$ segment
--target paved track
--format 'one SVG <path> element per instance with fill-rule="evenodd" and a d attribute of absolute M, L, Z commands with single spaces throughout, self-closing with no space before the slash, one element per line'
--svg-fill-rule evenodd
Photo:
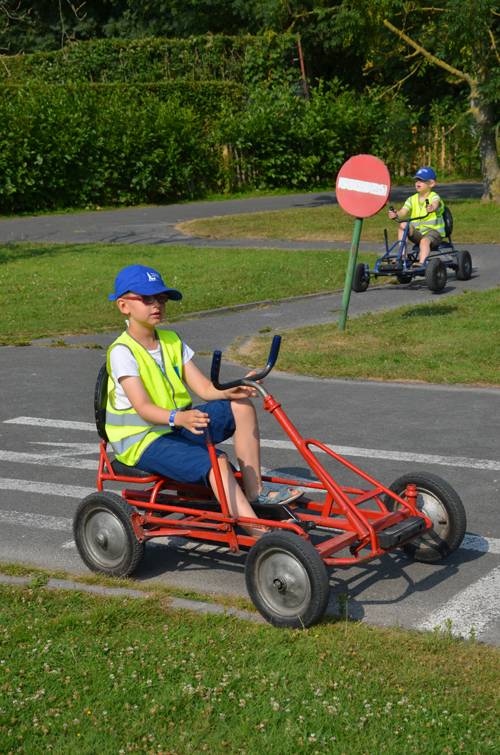
<path fill-rule="evenodd" d="M 349 615 L 367 622 L 428 629 L 451 617 L 455 630 L 467 634 L 473 625 L 481 640 L 500 645 L 500 524 L 497 515 L 500 484 L 500 462 L 496 423 L 500 408 L 500 389 L 313 379 L 276 373 L 267 380 L 268 389 L 280 400 L 301 432 L 333 445 L 347 447 L 347 458 L 387 484 L 404 472 L 426 469 L 445 478 L 457 489 L 468 511 L 468 537 L 459 552 L 438 566 L 419 565 L 398 551 L 367 566 L 332 571 L 330 613 L 338 612 L 338 594 L 349 595 Z M 94 489 L 98 449 L 92 414 L 93 385 L 105 352 L 74 349 L 32 347 L 0 349 L 3 402 L 0 409 L 0 558 L 63 568 L 78 574 L 85 571 L 72 542 L 71 518 L 80 498 Z M 244 559 L 213 547 L 176 542 L 148 545 L 148 554 L 137 576 L 141 580 L 156 580 L 213 593 L 245 594 Z M 337 315 L 327 310 L 338 308 L 338 297 L 325 297 L 247 312 L 178 323 L 174 326 L 195 349 L 225 348 L 236 336 L 249 335 L 268 325 L 274 328 L 334 320 Z M 303 463 L 290 449 L 281 430 L 272 418 L 260 411 L 264 467 L 308 476 Z M 372 289 L 352 297 L 352 313 L 436 298 L 420 284 Z M 500 267 L 494 245 L 473 249 L 474 278 L 465 284 L 450 280 L 444 296 L 461 292 L 462 288 L 483 288 L 500 284 Z M 223 378 L 241 374 L 240 368 L 224 362 Z M 87 336 L 106 345 L 113 336 Z M 195 358 L 205 372 L 210 362 L 204 357 Z M 350 472 L 339 479 L 347 484 L 351 481 Z"/>
<path fill-rule="evenodd" d="M 183 234 L 174 229 L 176 224 L 193 219 L 275 210 L 326 206 L 338 203 L 333 192 L 315 193 L 214 202 L 205 202 L 133 209 L 0 220 L 0 242 L 14 241 L 62 242 L 85 243 L 96 242 L 137 244 L 187 244 L 192 246 L 243 247 L 250 246 L 299 249 L 310 248 L 331 248 L 332 244 L 317 242 L 311 243 L 256 239 L 205 240 Z M 440 191 L 444 199 L 465 198 L 471 197 L 478 198 L 482 195 L 482 185 L 473 183 L 443 185 Z M 392 189 L 390 202 L 403 203 L 413 190 L 412 186 L 399 186 Z M 343 248 L 338 243 L 335 248 Z"/>

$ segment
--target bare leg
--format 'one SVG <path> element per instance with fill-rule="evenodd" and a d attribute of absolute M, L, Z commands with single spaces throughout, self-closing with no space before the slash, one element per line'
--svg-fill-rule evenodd
<path fill-rule="evenodd" d="M 260 437 L 255 408 L 251 399 L 240 399 L 231 402 L 231 408 L 235 419 L 236 429 L 233 437 L 236 455 L 242 476 L 244 490 L 250 500 L 255 500 L 262 490 L 260 455 Z"/>
<path fill-rule="evenodd" d="M 430 254 L 431 246 L 431 240 L 425 238 L 425 235 L 420 242 L 419 246 L 420 250 L 419 258 L 422 266 Z"/>
<path fill-rule="evenodd" d="M 218 457 L 221 476 L 229 511 L 232 516 L 240 516 L 256 518 L 255 513 L 235 478 L 233 474 L 227 457 L 224 453 Z M 247 533 L 254 537 L 259 537 L 267 531 L 267 527 L 245 526 L 244 528 Z M 209 482 L 216 497 L 219 499 L 213 468 L 208 475 Z"/>

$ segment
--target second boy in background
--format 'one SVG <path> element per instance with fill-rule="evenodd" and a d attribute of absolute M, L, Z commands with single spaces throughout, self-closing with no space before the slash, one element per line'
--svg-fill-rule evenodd
<path fill-rule="evenodd" d="M 436 183 L 436 175 L 433 169 L 429 167 L 421 167 L 414 176 L 416 193 L 409 198 L 398 212 L 389 210 L 389 218 L 399 220 L 403 218 L 409 213 L 411 218 L 420 218 L 411 221 L 408 235 L 408 239 L 420 248 L 419 262 L 414 263 L 414 267 L 422 267 L 429 256 L 432 247 L 437 247 L 445 236 L 445 225 L 443 216 L 444 204 L 439 196 L 433 189 Z M 398 230 L 398 239 L 402 240 L 406 223 L 400 223 Z"/>

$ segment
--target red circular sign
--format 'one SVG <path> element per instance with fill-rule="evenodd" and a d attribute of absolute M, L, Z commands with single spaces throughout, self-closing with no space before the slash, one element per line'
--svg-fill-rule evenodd
<path fill-rule="evenodd" d="M 390 173 L 384 162 L 378 158 L 370 155 L 358 155 L 349 159 L 342 167 L 338 174 L 336 185 L 336 197 L 341 207 L 349 214 L 359 218 L 371 217 L 377 213 L 387 204 L 391 187 Z"/>

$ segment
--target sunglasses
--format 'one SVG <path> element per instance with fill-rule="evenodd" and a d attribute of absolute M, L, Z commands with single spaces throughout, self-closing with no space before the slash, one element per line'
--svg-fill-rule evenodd
<path fill-rule="evenodd" d="M 122 297 L 126 300 L 136 300 L 140 301 L 145 305 L 152 305 L 156 299 L 160 304 L 166 303 L 169 298 L 169 294 L 165 292 L 153 295 L 138 295 Z"/>

